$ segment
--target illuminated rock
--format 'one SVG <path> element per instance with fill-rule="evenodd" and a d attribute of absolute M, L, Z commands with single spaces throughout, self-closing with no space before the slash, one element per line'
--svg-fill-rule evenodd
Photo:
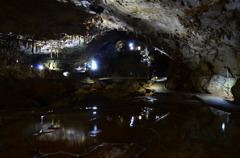
<path fill-rule="evenodd" d="M 164 52 L 174 60 L 177 56 L 181 63 L 171 63 L 174 65 L 169 72 L 169 80 L 167 85 L 170 89 L 177 90 L 183 90 L 203 92 L 210 92 L 227 98 L 231 96 L 226 93 L 225 84 L 233 84 L 223 80 L 231 78 L 238 78 L 240 70 L 240 57 L 238 52 L 240 48 L 239 18 L 240 2 L 231 0 L 229 1 L 223 1 L 215 0 L 210 2 L 197 0 L 164 0 L 160 1 L 144 0 L 123 0 L 119 1 L 107 0 L 89 1 L 65 0 L 61 0 L 45 3 L 45 1 L 39 1 L 35 3 L 29 0 L 22 1 L 15 1 L 16 7 L 12 7 L 11 2 L 5 1 L 0 6 L 0 10 L 2 11 L 0 32 L 4 32 L 9 35 L 7 47 L 12 41 L 12 46 L 20 44 L 11 40 L 12 34 L 11 32 L 22 35 L 16 38 L 23 42 L 23 47 L 35 53 L 44 52 L 50 53 L 52 57 L 58 57 L 58 52 L 56 47 L 71 46 L 70 40 L 74 41 L 81 37 L 67 37 L 56 42 L 46 42 L 51 47 L 44 47 L 45 42 L 39 42 L 37 38 L 46 39 L 57 38 L 58 35 L 64 32 L 72 35 L 79 34 L 85 36 L 81 39 L 84 43 L 88 43 L 92 38 L 107 31 L 115 29 L 119 31 L 134 32 L 136 36 L 142 35 L 146 43 L 158 49 L 163 48 Z M 97 53 L 95 48 L 99 48 L 95 43 L 91 48 L 93 53 Z M 214 87 L 215 82 L 220 87 L 217 91 Z M 8 60 L 4 60 L 1 64 L 7 65 Z M 33 38 L 23 37 L 25 36 L 30 36 Z M 0 41 L 4 44 L 4 39 Z M 224 76 L 221 80 L 219 76 Z M 221 88 L 223 92 L 219 92 Z M 34 40 L 33 36 L 37 37 Z"/>
<path fill-rule="evenodd" d="M 209 93 L 217 95 L 222 97 L 225 98 L 231 99 L 233 96 L 231 92 L 231 89 L 234 84 L 235 84 L 236 80 L 233 78 L 229 78 L 218 75 L 213 75 L 215 76 L 212 76 L 206 88 Z"/>

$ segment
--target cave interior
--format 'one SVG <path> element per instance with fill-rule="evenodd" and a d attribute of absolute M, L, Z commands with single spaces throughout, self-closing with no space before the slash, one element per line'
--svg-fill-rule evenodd
<path fill-rule="evenodd" d="M 124 158 L 136 157 L 143 158 L 157 158 L 176 157 L 183 158 L 202 157 L 235 158 L 239 157 L 240 133 L 240 2 L 236 0 L 136 0 L 42 0 L 0 0 L 0 132 L 0 157 L 17 157 L 45 157 Z"/>

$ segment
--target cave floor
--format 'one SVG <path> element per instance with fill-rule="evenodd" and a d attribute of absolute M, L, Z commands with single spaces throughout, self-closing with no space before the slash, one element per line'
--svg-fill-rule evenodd
<path fill-rule="evenodd" d="M 235 106 L 230 108 L 223 107 L 217 108 L 216 102 L 213 103 L 214 98 L 209 97 L 209 95 L 201 95 L 169 92 L 167 93 L 162 93 L 156 96 L 133 97 L 107 103 L 91 104 L 80 104 L 75 106 L 38 108 L 19 110 L 0 111 L 0 158 L 23 157 L 30 157 L 35 158 L 39 157 L 54 158 L 82 157 L 87 158 L 97 158 L 101 157 L 108 158 L 114 157 L 125 158 L 139 157 L 140 158 L 170 158 L 174 157 L 183 158 L 213 157 L 224 158 L 230 157 L 235 158 L 239 157 L 240 153 L 239 149 L 240 143 L 240 124 L 239 109 L 234 109 Z"/>

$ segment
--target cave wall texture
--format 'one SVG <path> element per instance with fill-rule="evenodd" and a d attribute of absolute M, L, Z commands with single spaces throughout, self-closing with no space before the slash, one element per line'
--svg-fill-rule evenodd
<path fill-rule="evenodd" d="M 96 33 L 117 29 L 117 30 L 134 32 L 146 37 L 152 44 L 170 54 L 173 60 L 169 69 L 167 86 L 169 89 L 182 90 L 187 90 L 212 93 L 227 98 L 231 98 L 232 96 L 230 89 L 233 86 L 240 75 L 240 2 L 237 0 L 214 0 L 210 1 L 206 0 L 98 0 L 94 1 L 72 0 L 37 0 L 38 3 L 31 4 L 36 8 L 26 7 L 32 2 L 28 0 L 24 0 L 20 3 L 25 9 L 11 9 L 11 6 L 17 5 L 15 0 L 6 1 L 0 0 L 2 4 L 0 8 L 2 13 L 0 17 L 2 23 L 0 26 L 0 32 L 30 33 L 42 35 L 44 33 L 51 32 L 52 34 L 64 31 L 70 33 Z M 88 19 L 93 18 L 91 27 L 82 24 Z M 36 9 L 40 5 L 42 9 Z"/>
<path fill-rule="evenodd" d="M 116 25 L 118 29 L 134 31 L 140 34 L 145 34 L 151 39 L 160 43 L 164 41 L 174 51 L 173 60 L 169 71 L 167 87 L 171 89 L 189 90 L 212 93 L 227 98 L 231 98 L 232 96 L 230 89 L 234 84 L 240 73 L 240 55 L 240 2 L 232 0 L 214 0 L 212 1 L 202 0 L 120 0 L 116 1 L 110 0 L 99 0 L 98 3 L 106 9 L 101 15 L 104 27 L 114 27 L 112 23 Z"/>

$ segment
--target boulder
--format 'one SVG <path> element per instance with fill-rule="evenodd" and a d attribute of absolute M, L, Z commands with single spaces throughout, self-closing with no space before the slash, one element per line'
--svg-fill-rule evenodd
<path fill-rule="evenodd" d="M 229 99 L 233 98 L 233 96 L 231 92 L 231 87 L 235 84 L 236 80 L 233 78 L 229 78 L 219 75 L 213 75 L 208 83 L 205 88 L 206 88 L 207 92 L 211 93 L 212 94 L 217 95 L 224 98 Z"/>

